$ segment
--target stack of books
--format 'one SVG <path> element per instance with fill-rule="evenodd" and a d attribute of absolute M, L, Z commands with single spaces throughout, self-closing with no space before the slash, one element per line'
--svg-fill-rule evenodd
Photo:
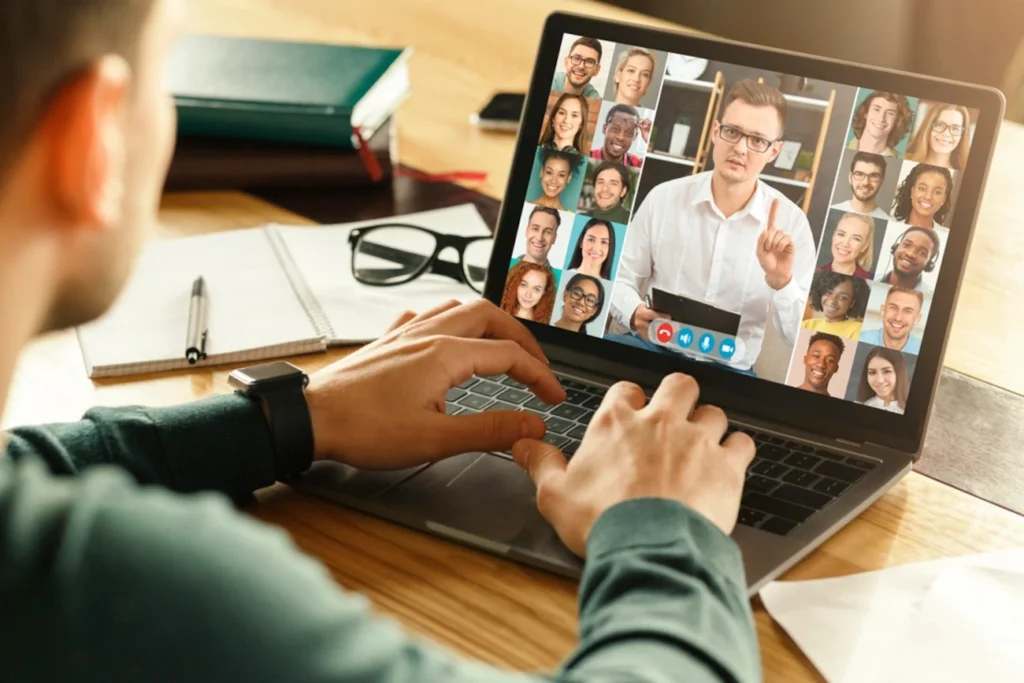
<path fill-rule="evenodd" d="M 297 186 L 348 187 L 385 183 L 391 180 L 396 152 L 395 138 L 392 134 L 392 115 L 409 91 L 407 60 L 410 50 L 244 39 L 195 34 L 184 37 L 175 48 L 168 75 L 178 114 L 178 142 L 166 182 L 165 190 L 235 189 L 244 190 Z"/>

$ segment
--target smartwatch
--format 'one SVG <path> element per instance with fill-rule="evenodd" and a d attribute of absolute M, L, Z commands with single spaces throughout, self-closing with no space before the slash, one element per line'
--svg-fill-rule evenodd
<path fill-rule="evenodd" d="M 295 478 L 311 466 L 313 457 L 314 444 L 311 418 L 304 391 L 310 379 L 303 371 L 288 362 L 274 362 L 235 370 L 229 374 L 228 382 L 238 393 L 251 399 L 261 401 L 266 407 L 273 442 L 275 475 L 280 482 Z"/>

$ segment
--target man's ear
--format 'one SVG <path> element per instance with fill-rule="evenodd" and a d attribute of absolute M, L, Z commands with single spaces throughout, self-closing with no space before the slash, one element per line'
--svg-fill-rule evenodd
<path fill-rule="evenodd" d="M 783 143 L 782 139 L 777 141 L 773 142 L 768 152 L 768 164 L 775 160 L 780 153 Z"/>
<path fill-rule="evenodd" d="M 111 55 L 101 58 L 60 91 L 41 132 L 47 137 L 49 166 L 54 202 L 70 225 L 97 230 L 107 230 L 116 227 L 121 219 L 126 164 L 127 102 L 130 87 L 131 69 L 123 58 Z"/>

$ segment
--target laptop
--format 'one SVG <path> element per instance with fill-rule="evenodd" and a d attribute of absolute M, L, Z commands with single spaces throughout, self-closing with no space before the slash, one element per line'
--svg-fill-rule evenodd
<path fill-rule="evenodd" d="M 906 475 L 919 456 L 1004 102 L 993 89 L 670 31 L 555 13 L 545 22 L 499 220 L 484 295 L 491 301 L 518 315 L 538 339 L 568 392 L 565 404 L 548 406 L 509 377 L 476 377 L 447 393 L 449 414 L 500 409 L 535 411 L 546 419 L 549 440 L 572 458 L 608 386 L 626 379 L 653 391 L 666 374 L 682 370 L 700 381 L 703 401 L 723 407 L 734 430 L 746 431 L 757 443 L 733 537 L 742 549 L 751 596 L 848 523 Z M 439 536 L 566 576 L 579 576 L 583 562 L 566 549 L 536 509 L 534 485 L 506 453 L 465 453 L 428 466 L 396 472 L 364 472 L 335 463 L 318 463 L 295 485 L 306 492 Z M 773 261 L 759 253 L 764 225 L 772 214 L 789 241 Z M 749 201 L 731 207 L 717 193 L 757 176 Z M 656 298 L 684 302 L 638 326 L 635 315 L 653 306 Z M 541 296 L 517 294 L 527 272 L 543 284 Z"/>

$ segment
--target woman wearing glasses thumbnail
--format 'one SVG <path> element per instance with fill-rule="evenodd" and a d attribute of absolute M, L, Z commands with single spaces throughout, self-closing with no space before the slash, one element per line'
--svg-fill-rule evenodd
<path fill-rule="evenodd" d="M 909 390 L 909 378 L 905 360 L 900 352 L 882 347 L 874 347 L 867 355 L 857 394 L 857 402 L 869 406 L 900 414 L 904 414 Z"/>
<path fill-rule="evenodd" d="M 610 223 L 600 219 L 592 218 L 585 225 L 578 239 L 567 270 L 575 270 L 582 274 L 607 280 L 611 280 L 611 269 L 616 247 L 616 241 L 614 229 Z"/>
<path fill-rule="evenodd" d="M 962 106 L 933 102 L 922 102 L 918 107 L 927 107 L 927 114 L 908 146 L 906 154 L 906 159 L 961 171 L 965 168 L 969 152 L 971 119 L 969 110 Z"/>
<path fill-rule="evenodd" d="M 810 288 L 810 298 L 811 309 L 820 315 L 804 319 L 802 327 L 818 332 L 823 332 L 850 339 L 858 339 L 871 292 L 870 287 L 864 279 L 832 272 L 818 271 Z"/>
<path fill-rule="evenodd" d="M 951 206 L 953 183 L 952 175 L 949 169 L 928 164 L 920 163 L 912 169 L 897 190 L 892 213 L 895 219 L 911 226 L 929 229 L 945 223 Z"/>
<path fill-rule="evenodd" d="M 568 153 L 546 149 L 541 149 L 541 163 L 539 176 L 540 182 L 540 192 L 538 196 L 527 201 L 531 203 L 560 211 L 567 211 L 561 200 L 561 195 L 572 180 L 576 172 L 579 161 L 579 157 Z"/>
<path fill-rule="evenodd" d="M 604 306 L 605 300 L 605 293 L 603 285 L 597 278 L 577 272 L 567 283 L 563 296 L 563 306 L 562 316 L 553 323 L 555 327 L 582 334 L 587 334 L 586 326 L 597 318 Z"/>
<path fill-rule="evenodd" d="M 519 318 L 545 324 L 550 323 L 555 300 L 555 286 L 553 276 L 550 270 L 544 266 L 522 261 L 510 268 L 500 305 L 501 310 Z"/>
<path fill-rule="evenodd" d="M 858 278 L 871 279 L 874 262 L 874 221 L 869 215 L 847 212 L 840 218 L 834 230 L 831 245 L 832 260 L 819 269 L 823 271 L 855 276 Z"/>
<path fill-rule="evenodd" d="M 550 114 L 541 135 L 540 144 L 544 148 L 573 153 L 584 154 L 585 137 L 589 111 L 587 100 L 582 96 L 569 93 L 562 93 L 551 108 Z"/>

